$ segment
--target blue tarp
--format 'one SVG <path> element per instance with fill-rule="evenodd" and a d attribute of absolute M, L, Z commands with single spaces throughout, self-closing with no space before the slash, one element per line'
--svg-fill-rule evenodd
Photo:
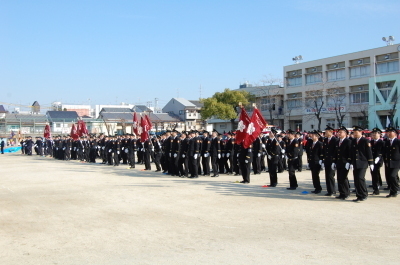
<path fill-rule="evenodd" d="M 20 145 L 19 147 L 9 147 L 4 149 L 4 153 L 13 153 L 21 150 L 21 149 Z"/>

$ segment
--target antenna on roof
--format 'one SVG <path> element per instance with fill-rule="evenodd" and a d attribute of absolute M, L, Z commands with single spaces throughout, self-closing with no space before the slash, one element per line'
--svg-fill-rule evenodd
<path fill-rule="evenodd" d="M 202 87 L 200 83 L 199 93 L 200 95 L 199 99 L 201 100 L 202 96 Z"/>

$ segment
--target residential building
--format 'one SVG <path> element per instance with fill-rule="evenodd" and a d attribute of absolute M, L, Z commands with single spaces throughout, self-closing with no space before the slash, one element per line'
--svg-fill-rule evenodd
<path fill-rule="evenodd" d="M 389 120 L 398 126 L 397 99 L 400 84 L 399 63 L 399 57 L 400 45 L 388 45 L 388 46 L 321 59 L 285 66 L 283 70 L 285 79 L 284 98 L 285 105 L 284 109 L 285 121 L 284 128 L 303 130 L 323 129 L 327 125 L 337 128 L 340 124 L 346 127 L 357 125 L 367 128 L 377 127 L 384 128 Z M 320 117 L 320 125 L 318 119 L 318 113 Z"/>
<path fill-rule="evenodd" d="M 197 130 L 204 129 L 206 126 L 205 122 L 201 118 L 200 110 L 203 105 L 200 101 L 192 100 L 187 100 L 183 98 L 172 98 L 162 109 L 162 111 L 176 117 L 178 119 L 184 123 L 184 129 L 187 130 L 195 129 Z"/>
<path fill-rule="evenodd" d="M 50 124 L 51 130 L 52 132 L 56 133 L 67 134 L 71 132 L 72 124 L 74 124 L 78 122 L 79 116 L 76 111 L 47 111 L 46 114 L 48 120 Z"/>

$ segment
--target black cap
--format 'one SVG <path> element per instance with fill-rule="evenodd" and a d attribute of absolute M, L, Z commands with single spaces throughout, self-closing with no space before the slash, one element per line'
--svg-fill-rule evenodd
<path fill-rule="evenodd" d="M 364 129 L 362 127 L 358 126 L 353 126 L 353 131 L 364 131 Z"/>
<path fill-rule="evenodd" d="M 396 133 L 397 135 L 398 133 L 398 132 L 395 128 L 391 126 L 392 127 L 388 127 L 384 130 L 387 132 L 391 132 L 391 131 Z"/>
<path fill-rule="evenodd" d="M 314 134 L 318 136 L 319 137 L 321 137 L 321 135 L 319 131 L 317 130 L 312 130 L 314 131 L 310 131 L 309 134 Z"/>
<path fill-rule="evenodd" d="M 289 128 L 286 132 L 286 133 L 291 134 L 295 134 L 296 132 L 290 129 Z"/>
<path fill-rule="evenodd" d="M 297 131 L 299 132 L 296 132 L 296 135 L 300 135 L 301 136 L 302 135 L 301 132 Z"/>
<path fill-rule="evenodd" d="M 349 132 L 346 127 L 342 126 L 337 130 L 340 131 L 341 130 L 346 132 L 346 134 L 349 134 Z"/>
<path fill-rule="evenodd" d="M 372 129 L 371 132 L 373 133 L 377 133 L 381 134 L 383 132 L 378 128 L 376 127 Z"/>
<path fill-rule="evenodd" d="M 328 125 L 327 125 L 325 129 L 325 131 L 328 130 L 334 131 L 335 129 Z"/>
<path fill-rule="evenodd" d="M 276 131 L 273 127 L 271 130 L 271 132 L 275 135 L 278 133 L 277 130 Z"/>

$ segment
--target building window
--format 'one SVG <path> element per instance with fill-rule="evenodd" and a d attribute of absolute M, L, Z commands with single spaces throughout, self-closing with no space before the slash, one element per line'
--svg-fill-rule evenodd
<path fill-rule="evenodd" d="M 274 110 L 275 110 L 275 99 L 274 97 L 271 97 L 267 98 L 262 98 L 261 101 L 261 111 Z"/>
<path fill-rule="evenodd" d="M 331 126 L 329 127 L 335 128 L 336 127 L 335 123 L 335 119 L 327 119 L 326 121 L 328 126 Z"/>
<path fill-rule="evenodd" d="M 220 129 L 226 129 L 226 124 L 220 124 L 219 128 L 220 126 Z"/>
<path fill-rule="evenodd" d="M 183 115 L 184 113 L 184 111 L 183 110 L 179 110 L 179 115 Z"/>
<path fill-rule="evenodd" d="M 388 62 L 378 63 L 376 65 L 376 74 L 385 74 L 389 73 L 398 72 L 399 70 L 399 62 L 397 61 L 390 61 L 392 62 Z"/>
<path fill-rule="evenodd" d="M 306 84 L 313 84 L 322 82 L 322 73 L 316 73 L 314 74 L 310 74 L 306 75 Z"/>
<path fill-rule="evenodd" d="M 350 68 L 350 78 L 356 78 L 368 76 L 370 75 L 370 65 L 366 65 L 362 66 L 354 67 Z"/>
<path fill-rule="evenodd" d="M 328 81 L 344 80 L 345 78 L 345 70 L 343 69 L 339 69 L 341 70 L 329 71 L 328 74 Z"/>
<path fill-rule="evenodd" d="M 301 86 L 302 84 L 302 77 L 296 77 L 292 78 L 287 78 L 287 86 L 293 87 L 294 86 Z"/>
<path fill-rule="evenodd" d="M 367 92 L 361 92 L 359 93 L 352 93 L 351 96 L 351 103 L 353 104 L 368 103 L 369 101 L 369 93 Z"/>
<path fill-rule="evenodd" d="M 293 99 L 291 100 L 287 100 L 287 105 L 288 109 L 291 109 L 298 108 L 302 107 L 302 101 L 301 99 L 297 99 L 293 100 Z"/>

